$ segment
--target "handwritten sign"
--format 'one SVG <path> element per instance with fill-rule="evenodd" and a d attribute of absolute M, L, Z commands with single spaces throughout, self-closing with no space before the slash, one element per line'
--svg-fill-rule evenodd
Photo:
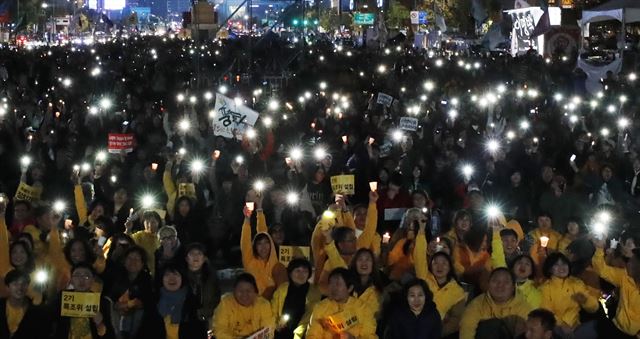
<path fill-rule="evenodd" d="M 194 200 L 197 200 L 195 188 L 195 184 L 191 183 L 180 183 L 178 186 L 178 197 L 186 196 Z"/>
<path fill-rule="evenodd" d="M 348 331 L 351 328 L 358 324 L 358 319 L 356 315 L 345 311 L 343 311 L 336 314 L 327 317 L 327 323 L 331 329 L 335 332 L 339 333 Z"/>
<path fill-rule="evenodd" d="M 64 291 L 62 292 L 61 309 L 61 316 L 66 317 L 87 317 L 89 318 L 95 316 L 100 310 L 100 293 Z"/>
<path fill-rule="evenodd" d="M 306 246 L 279 246 L 279 260 L 283 265 L 287 266 L 293 259 L 298 258 L 304 258 L 310 261 L 310 247 Z"/>
<path fill-rule="evenodd" d="M 14 199 L 17 201 L 28 201 L 30 202 L 39 201 L 42 191 L 42 187 L 37 187 L 31 186 L 23 182 L 20 182 L 15 195 Z"/>
<path fill-rule="evenodd" d="M 418 127 L 418 120 L 417 118 L 409 117 L 402 117 L 401 116 L 399 125 L 400 129 L 410 131 L 416 131 Z"/>
<path fill-rule="evenodd" d="M 122 134 L 108 133 L 108 153 L 120 153 L 124 151 L 128 153 L 132 152 L 134 147 L 134 134 Z"/>
<path fill-rule="evenodd" d="M 382 104 L 387 107 L 390 107 L 394 99 L 393 97 L 387 94 L 380 92 L 378 93 L 377 102 L 378 104 Z"/>
<path fill-rule="evenodd" d="M 331 176 L 331 183 L 332 191 L 336 194 L 342 194 L 351 195 L 355 194 L 354 175 L 340 175 L 336 176 Z"/>
<path fill-rule="evenodd" d="M 235 100 L 227 97 L 218 93 L 216 96 L 216 100 L 214 108 L 215 116 L 213 120 L 213 134 L 229 138 L 234 138 L 234 130 L 240 139 L 249 125 L 253 127 L 259 115 L 260 114 L 243 105 L 236 104 Z"/>
<path fill-rule="evenodd" d="M 268 328 L 262 328 L 253 334 L 247 337 L 246 339 L 269 339 L 270 337 L 270 329 Z"/>

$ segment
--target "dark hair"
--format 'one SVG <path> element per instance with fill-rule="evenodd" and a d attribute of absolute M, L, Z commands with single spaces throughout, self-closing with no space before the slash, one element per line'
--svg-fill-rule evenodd
<path fill-rule="evenodd" d="M 484 240 L 487 235 L 485 229 L 482 227 L 473 225 L 475 226 L 470 227 L 469 231 L 464 235 L 464 240 L 468 247 L 475 252 L 481 251 L 482 244 Z"/>
<path fill-rule="evenodd" d="M 270 236 L 268 233 L 261 232 L 261 233 L 256 234 L 252 244 L 252 249 L 253 255 L 254 257 L 258 257 L 257 248 L 257 246 L 256 248 L 258 242 L 264 240 L 262 239 L 267 239 L 269 242 L 270 246 L 274 246 L 274 245 Z"/>
<path fill-rule="evenodd" d="M 185 258 L 188 254 L 190 252 L 193 250 L 198 250 L 204 254 L 206 256 L 207 253 L 206 248 L 203 244 L 198 242 L 193 242 L 195 243 L 191 243 L 185 247 L 185 252 L 184 250 L 185 256 Z"/>
<path fill-rule="evenodd" d="M 94 222 L 95 226 L 105 232 L 105 237 L 109 238 L 113 232 L 114 228 L 114 224 L 110 217 L 109 218 L 103 215 L 103 216 L 98 217 Z"/>
<path fill-rule="evenodd" d="M 130 254 L 137 253 L 141 257 L 143 265 L 143 271 L 144 271 L 148 270 L 147 263 L 147 255 L 145 249 L 139 246 L 136 245 L 131 247 L 126 250 L 123 256 L 126 259 Z"/>
<path fill-rule="evenodd" d="M 433 272 L 433 266 L 432 264 L 434 260 L 438 257 L 444 257 L 447 261 L 449 265 L 450 270 L 447 276 L 447 282 L 453 280 L 457 282 L 457 278 L 455 272 L 453 261 L 450 255 L 444 252 L 435 252 L 429 259 L 428 267 L 429 271 L 429 272 Z"/>
<path fill-rule="evenodd" d="M 29 283 L 30 285 L 31 280 L 28 272 L 26 272 L 22 270 L 17 269 L 13 269 L 8 272 L 5 276 L 4 281 L 5 285 L 7 286 L 16 281 L 20 279 L 25 279 L 28 285 Z"/>
<path fill-rule="evenodd" d="M 160 271 L 162 272 L 156 272 L 160 277 L 162 279 L 166 273 L 175 273 L 179 274 L 182 278 L 182 282 L 180 287 L 183 287 L 186 279 L 186 276 L 182 267 L 176 263 L 172 262 L 170 262 L 165 265 L 163 265 Z"/>
<path fill-rule="evenodd" d="M 515 273 L 513 272 L 515 265 L 515 263 L 521 260 L 522 259 L 526 259 L 530 261 L 531 265 L 532 268 L 531 273 L 527 278 L 532 280 L 534 278 L 535 274 L 535 263 L 533 259 L 530 255 L 526 254 L 522 254 L 517 256 L 509 263 L 508 268 L 512 273 L 515 277 Z"/>
<path fill-rule="evenodd" d="M 341 267 L 340 267 L 331 271 L 328 278 L 329 282 L 332 278 L 337 277 L 338 277 L 342 278 L 348 288 L 351 287 L 355 287 L 355 279 L 351 271 L 345 268 Z"/>
<path fill-rule="evenodd" d="M 34 242 L 33 237 L 30 233 L 22 232 L 17 235 L 16 241 L 23 241 L 28 246 L 29 246 L 32 250 L 34 246 Z"/>
<path fill-rule="evenodd" d="M 354 276 L 358 277 L 357 266 L 357 259 L 362 255 L 367 254 L 371 256 L 372 262 L 372 271 L 370 275 L 366 284 L 362 284 L 361 279 L 355 279 L 354 284 L 354 291 L 360 295 L 370 286 L 374 286 L 380 293 L 384 287 L 380 274 L 375 256 L 372 250 L 368 248 L 359 248 L 353 256 L 350 264 L 349 268 Z"/>
<path fill-rule="evenodd" d="M 102 201 L 98 199 L 96 199 L 92 201 L 88 206 L 87 212 L 90 214 L 94 211 L 93 210 L 99 206 L 102 206 L 105 211 L 106 209 L 106 204 Z"/>
<path fill-rule="evenodd" d="M 187 201 L 188 204 L 190 209 L 188 214 L 192 214 L 194 206 L 193 202 L 191 198 L 187 196 L 181 196 L 176 200 L 174 210 L 174 216 L 177 218 L 184 218 L 178 213 L 179 211 L 179 206 L 181 202 L 186 201 Z"/>
<path fill-rule="evenodd" d="M 305 258 L 293 258 L 289 263 L 287 267 L 287 270 L 289 277 L 293 271 L 297 268 L 302 267 L 307 269 L 310 276 L 312 273 L 312 267 L 310 262 Z"/>
<path fill-rule="evenodd" d="M 425 199 L 425 200 L 429 201 L 430 199 L 430 198 L 427 192 L 423 190 L 419 189 L 415 190 L 411 193 L 412 198 L 415 195 L 422 195 Z"/>
<path fill-rule="evenodd" d="M 433 294 L 424 280 L 416 278 L 413 278 L 405 283 L 403 286 L 403 290 L 404 302 L 407 303 L 408 295 L 409 291 L 412 287 L 417 286 L 421 287 L 425 295 L 425 307 L 433 301 Z"/>
<path fill-rule="evenodd" d="M 29 201 L 25 200 L 15 200 L 13 204 L 13 206 L 14 208 L 19 205 L 24 205 L 27 209 L 27 210 L 31 211 L 32 207 L 32 205 Z"/>
<path fill-rule="evenodd" d="M 76 270 L 80 269 L 84 269 L 89 270 L 93 277 L 94 275 L 95 277 L 96 273 L 92 265 L 88 263 L 82 262 L 83 263 L 78 263 L 72 266 L 71 273 L 72 275 Z"/>
<path fill-rule="evenodd" d="M 156 220 L 158 223 L 158 228 L 160 228 L 163 226 L 163 222 L 162 219 L 158 213 L 154 211 L 153 211 L 148 210 L 143 213 L 142 220 L 145 221 L 151 219 L 156 219 Z"/>
<path fill-rule="evenodd" d="M 454 215 L 453 222 L 455 228 L 455 224 L 460 220 L 466 217 L 468 217 L 472 222 L 472 216 L 470 212 L 464 209 L 460 209 L 462 210 L 458 210 Z"/>
<path fill-rule="evenodd" d="M 548 331 L 553 331 L 556 326 L 556 321 L 554 313 L 545 309 L 539 308 L 532 311 L 528 314 L 528 319 L 539 319 L 542 326 L 545 332 Z"/>
<path fill-rule="evenodd" d="M 27 260 L 25 264 L 25 268 L 24 271 L 29 272 L 31 272 L 35 270 L 35 258 L 34 253 L 25 240 L 20 240 L 13 242 L 9 247 L 9 256 L 10 256 L 9 260 L 11 260 L 11 253 L 15 247 L 19 246 L 23 248 L 23 249 L 27 255 Z"/>
<path fill-rule="evenodd" d="M 518 235 L 517 234 L 514 230 L 509 228 L 505 228 L 500 231 L 500 237 L 504 237 L 511 236 L 516 237 L 514 238 L 518 239 Z"/>
<path fill-rule="evenodd" d="M 505 267 L 498 267 L 500 268 L 496 268 L 490 273 L 489 280 L 490 280 L 496 275 L 499 273 L 503 272 L 508 274 L 512 282 L 512 286 L 513 284 L 515 287 L 516 280 L 514 275 L 510 270 Z"/>
<path fill-rule="evenodd" d="M 245 272 L 243 272 L 237 276 L 234 282 L 233 287 L 234 289 L 242 282 L 248 283 L 253 286 L 254 289 L 257 294 L 259 292 L 256 281 L 254 277 L 254 276 L 249 273 Z"/>
<path fill-rule="evenodd" d="M 134 246 L 135 244 L 134 240 L 128 235 L 124 233 L 117 233 L 112 236 L 111 241 L 111 246 L 110 246 L 106 256 L 107 260 L 112 260 L 112 256 L 116 248 L 120 247 L 120 241 L 124 240 L 128 242 L 128 246 Z"/>
<path fill-rule="evenodd" d="M 637 259 L 635 260 L 640 260 L 640 248 L 634 248 L 632 251 L 633 256 Z"/>
<path fill-rule="evenodd" d="M 338 226 L 340 227 L 335 227 L 332 231 L 332 239 L 333 237 L 335 243 L 337 244 L 341 242 L 344 242 L 346 238 L 349 234 L 354 233 L 354 231 L 352 228 L 344 226 Z"/>
<path fill-rule="evenodd" d="M 69 240 L 65 246 L 63 250 L 66 259 L 68 263 L 73 264 L 71 257 L 71 249 L 73 245 L 77 243 L 81 243 L 83 248 L 85 257 L 83 261 L 89 264 L 93 264 L 96 260 L 96 256 L 93 250 L 87 242 L 77 238 Z"/>
<path fill-rule="evenodd" d="M 554 252 L 549 255 L 545 260 L 543 266 L 543 273 L 546 278 L 551 278 L 552 273 L 551 272 L 553 266 L 559 261 L 563 261 L 567 264 L 569 268 L 569 272 L 571 272 L 571 269 L 572 265 L 570 260 L 563 254 L 559 252 Z"/>
<path fill-rule="evenodd" d="M 547 217 L 551 219 L 553 219 L 551 214 L 547 211 L 543 210 L 538 211 L 538 212 L 536 216 L 536 220 L 541 217 Z"/>

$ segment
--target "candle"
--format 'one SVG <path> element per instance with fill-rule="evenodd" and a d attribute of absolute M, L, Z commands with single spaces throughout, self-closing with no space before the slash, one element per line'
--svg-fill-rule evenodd
<path fill-rule="evenodd" d="M 151 169 L 154 171 L 156 171 L 158 167 L 158 164 L 156 163 L 152 163 L 151 165 Z"/>
<path fill-rule="evenodd" d="M 251 212 L 253 211 L 255 207 L 255 203 L 253 202 L 246 202 L 246 208 Z"/>
<path fill-rule="evenodd" d="M 390 240 L 391 236 L 390 236 L 389 232 L 385 232 L 383 235 L 382 239 L 382 243 L 384 244 L 388 244 Z"/>
<path fill-rule="evenodd" d="M 369 145 L 372 145 L 375 141 L 375 139 L 371 137 L 369 137 L 368 141 Z"/>
<path fill-rule="evenodd" d="M 377 190 L 377 182 L 369 182 L 370 189 L 371 191 L 376 192 Z"/>
<path fill-rule="evenodd" d="M 213 155 L 213 156 L 215 160 L 219 159 L 220 153 L 220 151 L 218 150 L 214 150 Z"/>
<path fill-rule="evenodd" d="M 540 242 L 542 247 L 545 248 L 548 246 L 549 238 L 550 237 L 545 236 L 541 236 L 540 238 Z"/>
<path fill-rule="evenodd" d="M 347 135 L 343 135 L 341 138 L 343 142 L 344 143 L 346 144 L 348 140 L 348 136 Z"/>

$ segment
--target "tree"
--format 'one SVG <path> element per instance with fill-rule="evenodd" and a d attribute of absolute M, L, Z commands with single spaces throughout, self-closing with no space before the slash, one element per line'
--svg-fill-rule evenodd
<path fill-rule="evenodd" d="M 390 4 L 389 10 L 386 21 L 387 27 L 392 28 L 400 28 L 406 24 L 410 19 L 410 10 L 406 6 L 402 4 L 397 0 L 392 0 Z"/>

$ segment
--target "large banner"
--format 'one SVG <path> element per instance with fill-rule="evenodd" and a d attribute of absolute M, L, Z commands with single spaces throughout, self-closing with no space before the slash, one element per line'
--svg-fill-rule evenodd
<path fill-rule="evenodd" d="M 518 54 L 525 53 L 532 48 L 536 50 L 539 50 L 538 42 L 536 38 L 532 38 L 531 35 L 535 28 L 537 21 L 540 16 L 534 18 L 534 12 L 528 8 L 527 8 L 516 11 L 509 12 L 513 23 L 512 38 L 512 54 Z"/>
<path fill-rule="evenodd" d="M 218 93 L 216 96 L 216 100 L 214 108 L 215 113 L 215 117 L 213 121 L 213 134 L 229 138 L 234 138 L 234 130 L 240 139 L 249 125 L 253 127 L 259 115 L 260 114 L 243 105 L 237 105 L 234 99 L 225 96 Z"/>

